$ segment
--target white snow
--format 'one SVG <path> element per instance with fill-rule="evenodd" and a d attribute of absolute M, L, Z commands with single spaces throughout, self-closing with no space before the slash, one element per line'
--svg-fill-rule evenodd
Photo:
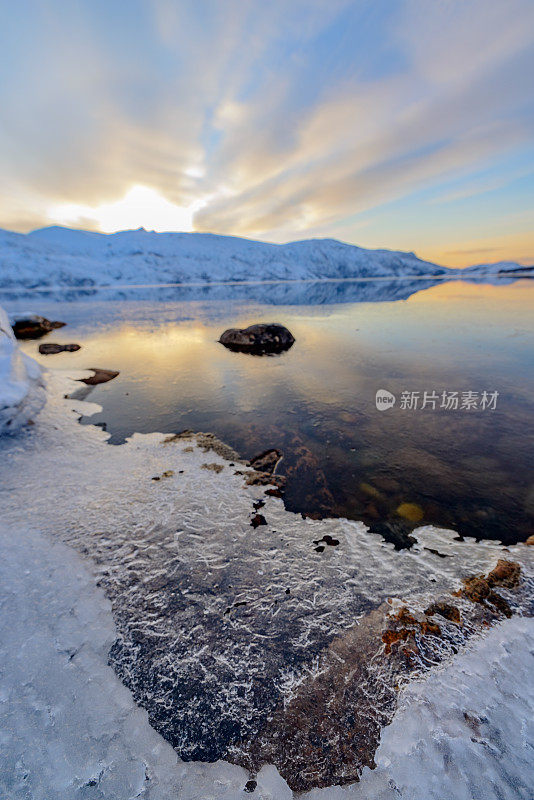
<path fill-rule="evenodd" d="M 52 226 L 26 235 L 0 230 L 0 287 L 125 285 L 264 280 L 316 280 L 367 277 L 447 274 L 448 270 L 417 258 L 414 254 L 385 250 L 367 250 L 334 240 L 310 240 L 278 245 L 233 237 L 194 233 L 159 233 L 137 230 L 107 235 Z"/>
<path fill-rule="evenodd" d="M 21 353 L 11 327 L 8 317 L 4 310 L 0 306 L 0 433 L 16 431 L 19 427 L 27 423 L 39 410 L 44 405 L 45 395 L 41 377 L 41 368 L 34 360 Z"/>

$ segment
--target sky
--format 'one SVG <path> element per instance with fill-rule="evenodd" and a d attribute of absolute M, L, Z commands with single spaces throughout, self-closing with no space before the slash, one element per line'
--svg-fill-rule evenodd
<path fill-rule="evenodd" d="M 109 232 L 132 228 L 209 231 L 277 242 L 316 237 L 331 237 L 363 246 L 414 251 L 423 258 L 452 266 L 510 260 L 534 264 L 534 0 L 200 0 L 1 0 L 0 50 L 3 64 L 0 85 L 0 227 L 21 232 L 52 224 Z"/>

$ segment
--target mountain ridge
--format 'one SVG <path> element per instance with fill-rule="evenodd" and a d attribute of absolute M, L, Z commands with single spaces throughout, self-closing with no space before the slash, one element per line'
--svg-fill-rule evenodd
<path fill-rule="evenodd" d="M 24 235 L 0 229 L 0 287 L 23 287 L 54 286 L 65 287 L 184 283 L 239 282 L 250 280 L 339 280 L 355 278 L 427 276 L 459 277 L 463 274 L 492 274 L 521 270 L 523 266 L 512 262 L 500 262 L 494 265 L 477 265 L 460 270 L 441 266 L 419 258 L 415 253 L 382 249 L 371 250 L 333 239 L 308 239 L 279 244 L 210 233 L 155 232 L 142 229 L 121 231 L 109 234 L 50 225 Z"/>

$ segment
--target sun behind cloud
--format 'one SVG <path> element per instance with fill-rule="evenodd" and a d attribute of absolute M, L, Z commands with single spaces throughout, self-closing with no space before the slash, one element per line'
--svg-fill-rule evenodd
<path fill-rule="evenodd" d="M 105 233 L 112 233 L 120 230 L 143 228 L 160 232 L 165 231 L 174 231 L 189 232 L 193 230 L 193 216 L 202 203 L 198 201 L 188 207 L 183 207 L 173 204 L 154 189 L 143 185 L 134 185 L 127 192 L 122 199 L 92 207 L 88 205 L 67 203 L 54 206 L 49 209 L 49 218 L 62 225 L 90 227 Z"/>

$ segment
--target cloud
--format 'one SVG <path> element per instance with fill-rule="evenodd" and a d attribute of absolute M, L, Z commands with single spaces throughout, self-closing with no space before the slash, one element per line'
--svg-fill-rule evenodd
<path fill-rule="evenodd" d="M 249 106 L 250 119 L 240 119 L 220 149 L 219 179 L 233 190 L 232 197 L 206 205 L 195 217 L 197 227 L 276 237 L 281 228 L 305 230 L 307 226 L 360 212 L 418 189 L 428 181 L 456 176 L 479 168 L 504 152 L 509 152 L 532 138 L 532 118 L 517 114 L 529 92 L 529 73 L 522 55 L 528 41 L 519 3 L 495 13 L 484 14 L 479 3 L 467 13 L 468 3 L 409 3 L 398 36 L 407 48 L 408 70 L 373 81 L 362 82 L 357 76 L 333 90 L 297 119 L 282 104 L 266 104 L 272 119 L 269 126 L 265 111 Z M 260 134 L 246 147 L 246 135 L 258 118 Z M 527 16 L 533 18 L 532 5 Z"/>
<path fill-rule="evenodd" d="M 146 227 L 152 227 L 154 208 L 167 209 L 170 221 L 184 209 L 197 209 L 192 222 L 196 229 L 281 240 L 322 232 L 361 230 L 357 217 L 381 208 L 387 231 L 387 205 L 429 189 L 452 199 L 476 195 L 480 170 L 528 147 L 534 132 L 531 78 L 534 55 L 529 39 L 534 22 L 534 5 L 528 0 L 434 0 L 404 0 L 393 5 L 387 0 L 299 0 L 274 2 L 133 0 L 126 15 L 115 2 L 70 3 L 30 1 L 12 10 L 0 44 L 12 67 L 10 79 L 0 87 L 0 168 L 5 179 L 0 190 L 0 225 L 22 229 L 55 221 L 64 207 L 77 208 L 84 225 L 102 226 L 102 208 L 121 207 L 117 219 L 137 226 L 143 213 L 135 203 L 125 207 L 122 199 L 137 185 L 154 193 L 146 208 Z M 490 177 L 497 191 L 508 183 L 504 173 Z M 513 169 L 527 175 L 531 167 L 526 161 Z"/>

